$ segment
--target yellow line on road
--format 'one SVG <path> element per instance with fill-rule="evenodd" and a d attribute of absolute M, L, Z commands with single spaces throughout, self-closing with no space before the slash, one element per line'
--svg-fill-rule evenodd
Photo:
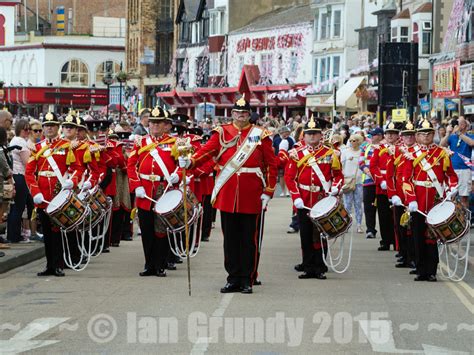
<path fill-rule="evenodd" d="M 472 314 L 474 314 L 474 306 L 472 303 L 461 290 L 456 286 L 458 285 L 465 289 L 469 296 L 473 297 L 473 289 L 467 284 L 463 281 L 456 282 L 452 282 L 448 278 L 445 283 L 455 294 L 461 302 L 471 313 Z M 444 263 L 440 263 L 440 267 L 447 271 L 447 269 Z"/>

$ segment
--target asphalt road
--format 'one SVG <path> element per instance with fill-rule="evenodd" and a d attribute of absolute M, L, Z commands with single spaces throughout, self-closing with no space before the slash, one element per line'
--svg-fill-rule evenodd
<path fill-rule="evenodd" d="M 204 244 L 197 256 L 191 260 L 192 278 L 192 297 L 188 295 L 186 264 L 179 265 L 177 271 L 168 271 L 168 278 L 138 277 L 144 264 L 140 239 L 130 242 L 122 242 L 121 246 L 93 261 L 84 272 L 67 271 L 66 278 L 39 278 L 34 275 L 42 268 L 44 261 L 37 261 L 0 276 L 0 353 L 28 351 L 36 353 L 128 353 L 221 354 L 226 353 L 255 354 L 304 353 L 408 353 L 413 354 L 474 353 L 474 278 L 472 269 L 463 283 L 456 283 L 440 280 L 436 283 L 415 282 L 405 269 L 394 269 L 394 252 L 376 252 L 379 240 L 366 240 L 363 235 L 355 233 L 350 269 L 345 274 L 327 273 L 328 280 L 299 280 L 292 266 L 300 261 L 299 237 L 286 233 L 291 201 L 285 197 L 272 200 L 267 216 L 260 273 L 263 286 L 255 286 L 253 295 L 234 294 L 222 295 L 218 290 L 225 284 L 221 233 L 218 227 L 213 231 L 210 242 Z"/>

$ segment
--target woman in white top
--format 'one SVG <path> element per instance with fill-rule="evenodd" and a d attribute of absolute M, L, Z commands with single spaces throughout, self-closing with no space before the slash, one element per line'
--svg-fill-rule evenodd
<path fill-rule="evenodd" d="M 28 120 L 23 119 L 16 121 L 15 128 L 15 136 L 10 142 L 9 146 L 14 149 L 12 150 L 13 166 L 13 178 L 15 182 L 15 188 L 16 192 L 13 205 L 11 206 L 7 224 L 7 237 L 12 243 L 23 242 L 29 242 L 29 236 L 24 233 L 22 234 L 22 215 L 27 203 L 28 198 L 31 198 L 31 196 L 24 177 L 26 165 L 30 155 L 30 151 L 28 148 L 27 140 L 30 132 L 30 126 Z"/>
<path fill-rule="evenodd" d="M 356 134 L 350 136 L 347 148 L 342 150 L 341 155 L 342 170 L 343 170 L 345 189 L 343 197 L 344 197 L 344 205 L 347 211 L 351 214 L 353 205 L 354 206 L 357 225 L 357 233 L 364 233 L 361 226 L 363 211 L 363 198 L 362 173 L 359 167 L 359 159 L 361 155 L 360 145 L 363 143 L 363 136 Z"/>

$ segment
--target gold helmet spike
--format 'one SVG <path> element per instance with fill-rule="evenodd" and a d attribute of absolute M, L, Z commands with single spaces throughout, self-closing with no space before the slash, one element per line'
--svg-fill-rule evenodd
<path fill-rule="evenodd" d="M 308 123 L 308 128 L 313 129 L 316 127 L 316 124 L 314 120 L 314 115 L 312 115 L 310 121 Z"/>
<path fill-rule="evenodd" d="M 236 102 L 237 106 L 244 107 L 245 107 L 246 103 L 245 98 L 245 93 L 243 93 L 242 97 Z"/>

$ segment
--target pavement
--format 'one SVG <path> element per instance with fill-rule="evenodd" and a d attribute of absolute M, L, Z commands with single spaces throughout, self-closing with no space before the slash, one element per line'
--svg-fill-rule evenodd
<path fill-rule="evenodd" d="M 5 253 L 5 257 L 0 257 L 0 274 L 1 274 L 13 269 L 44 257 L 44 243 L 36 241 L 32 241 L 31 243 L 22 244 L 18 243 L 7 244 L 11 247 L 8 249 L 4 249 L 0 250 Z"/>
<path fill-rule="evenodd" d="M 456 283 L 439 278 L 438 283 L 414 282 L 407 269 L 395 269 L 394 251 L 376 252 L 379 239 L 368 240 L 361 234 L 354 233 L 351 265 L 345 274 L 330 272 L 327 280 L 299 280 L 292 266 L 301 260 L 298 234 L 286 234 L 291 204 L 289 198 L 274 198 L 267 214 L 261 261 L 259 270 L 263 286 L 254 286 L 254 295 L 218 293 L 226 278 L 223 266 L 222 235 L 218 225 L 213 231 L 210 242 L 203 244 L 197 256 L 191 260 L 192 296 L 188 295 L 186 264 L 178 265 L 178 271 L 168 271 L 168 278 L 138 277 L 143 267 L 143 253 L 140 239 L 121 243 L 120 247 L 93 260 L 84 272 L 67 271 L 64 278 L 39 278 L 34 275 L 45 266 L 43 258 L 0 275 L 0 353 L 32 352 L 36 354 L 77 353 L 128 353 L 221 354 L 225 353 L 256 354 L 306 353 L 339 354 L 381 353 L 434 354 L 474 354 L 474 276 L 471 270 L 463 281 Z M 344 242 L 347 249 L 349 234 Z"/>

